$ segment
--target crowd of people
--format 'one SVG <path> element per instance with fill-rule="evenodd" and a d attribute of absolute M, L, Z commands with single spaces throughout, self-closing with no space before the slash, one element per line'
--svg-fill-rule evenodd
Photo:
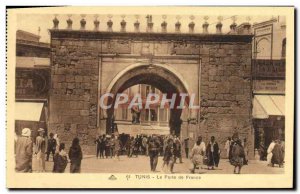
<path fill-rule="evenodd" d="M 279 139 L 273 139 L 269 146 L 267 150 L 267 160 L 268 166 L 275 167 L 273 166 L 277 165 L 281 168 L 282 168 L 284 163 L 285 147 L 284 141 L 282 141 Z"/>
<path fill-rule="evenodd" d="M 149 155 L 149 143 L 151 139 L 155 137 L 156 141 L 158 141 L 159 145 L 157 149 L 159 155 L 163 157 L 164 149 L 164 145 L 166 145 L 167 139 L 171 137 L 173 138 L 173 136 L 153 135 L 140 135 L 132 136 L 125 134 L 121 134 L 117 136 L 113 134 L 114 135 L 107 135 L 103 134 L 105 135 L 100 136 L 95 140 L 96 148 L 96 157 L 99 158 L 111 158 L 118 155 L 122 155 L 126 154 L 129 157 L 133 157 L 133 156 L 137 157 L 139 155 Z M 175 137 L 177 143 L 181 150 L 181 142 L 178 137 Z M 181 152 L 179 153 L 177 154 L 181 154 Z"/>
<path fill-rule="evenodd" d="M 171 135 L 164 136 L 162 135 L 136 135 L 135 137 L 123 134 L 118 136 L 112 135 L 104 135 L 100 136 L 95 140 L 96 148 L 96 158 L 112 158 L 114 157 L 118 159 L 120 155 L 126 155 L 130 158 L 133 157 L 137 157 L 141 155 L 149 156 L 150 160 L 150 167 L 151 171 L 156 171 L 156 167 L 158 162 L 158 157 L 163 155 L 164 161 L 164 166 L 170 166 L 170 171 L 172 172 L 173 166 L 177 159 L 182 163 L 182 144 L 179 137 Z"/>
<path fill-rule="evenodd" d="M 282 167 L 283 167 L 285 155 L 285 143 L 284 139 L 281 135 L 277 135 L 280 137 L 277 137 L 275 136 L 270 139 L 267 139 L 271 142 L 267 143 L 266 140 L 260 139 L 258 147 L 256 150 L 258 154 L 257 157 L 259 157 L 259 160 L 263 161 L 267 161 L 267 165 L 271 167 L 275 167 L 276 165 L 281 168 Z"/>
<path fill-rule="evenodd" d="M 185 157 L 190 159 L 192 164 L 191 173 L 195 173 L 195 169 L 203 169 L 203 166 L 207 166 L 208 171 L 218 168 L 220 159 L 220 149 L 215 137 L 212 135 L 206 145 L 201 136 L 197 137 L 195 143 L 188 138 L 183 141 L 176 135 L 136 135 L 135 137 L 123 134 L 117 135 L 104 135 L 99 136 L 95 141 L 96 149 L 96 158 L 115 158 L 120 160 L 120 155 L 127 155 L 128 158 L 137 157 L 140 155 L 148 156 L 150 161 L 150 167 L 151 171 L 156 172 L 159 156 L 162 156 L 162 169 L 164 172 L 173 173 L 176 162 L 182 163 L 182 152 L 185 151 Z M 47 138 L 44 129 L 40 128 L 34 142 L 31 137 L 31 130 L 28 128 L 24 128 L 20 137 L 17 138 L 15 142 L 16 172 L 31 172 L 33 157 L 36 157 L 36 172 L 45 172 L 45 161 L 49 161 L 51 154 L 53 159 L 53 172 L 60 173 L 64 172 L 69 161 L 70 163 L 70 173 L 79 173 L 81 169 L 81 163 L 83 155 L 78 137 L 74 138 L 67 154 L 65 150 L 65 144 L 60 142 L 57 134 L 50 133 Z M 241 173 L 242 166 L 248 164 L 248 150 L 247 139 L 240 140 L 238 134 L 234 133 L 232 137 L 228 137 L 224 147 L 226 156 L 229 160 L 230 164 L 234 166 L 234 173 L 237 174 Z M 282 168 L 284 161 L 284 143 L 279 140 L 273 140 L 268 149 L 268 165 L 273 166 L 277 164 Z"/>
<path fill-rule="evenodd" d="M 193 165 L 191 172 L 195 174 L 195 170 L 205 165 L 209 171 L 218 167 L 220 159 L 220 148 L 214 136 L 211 137 L 209 143 L 208 141 L 207 146 L 200 135 L 194 145 L 190 146 L 189 138 L 184 139 L 183 143 L 177 135 L 169 135 L 165 136 L 159 135 L 138 135 L 135 137 L 130 136 L 122 137 L 122 135 L 114 136 L 102 135 L 97 138 L 96 142 L 96 158 L 110 158 L 114 157 L 118 158 L 122 154 L 131 157 L 141 155 L 149 156 L 150 162 L 150 167 L 151 171 L 156 171 L 159 156 L 162 156 L 163 160 L 162 168 L 167 172 L 174 173 L 174 164 L 178 161 L 182 164 L 182 152 L 184 149 L 186 158 L 190 159 Z M 234 173 L 240 173 L 242 166 L 248 163 L 248 148 L 246 139 L 244 139 L 242 143 L 237 134 L 234 134 L 231 141 L 231 137 L 225 142 L 225 148 L 229 161 L 234 167 Z"/>
<path fill-rule="evenodd" d="M 80 169 L 82 157 L 82 153 L 78 138 L 74 138 L 68 154 L 66 153 L 65 148 L 65 144 L 60 142 L 57 134 L 50 133 L 46 144 L 45 131 L 43 128 L 38 129 L 38 134 L 34 141 L 32 140 L 31 135 L 31 130 L 28 128 L 23 128 L 21 136 L 15 138 L 15 151 L 16 165 L 15 170 L 18 172 L 32 172 L 33 168 L 32 169 L 33 165 L 34 157 L 36 162 L 35 171 L 38 172 L 45 172 L 45 161 L 49 161 L 49 158 L 52 153 L 53 163 L 53 173 L 61 173 L 65 172 L 66 166 L 70 160 L 70 172 L 73 173 L 80 172 Z"/>
<path fill-rule="evenodd" d="M 191 160 L 193 164 L 193 167 L 191 171 L 193 173 L 195 173 L 195 170 L 198 169 L 204 165 L 206 165 L 208 170 L 212 170 L 219 167 L 220 155 L 221 152 L 218 144 L 214 136 L 211 136 L 210 140 L 206 146 L 205 142 L 202 141 L 202 137 L 200 136 L 199 136 L 191 152 Z M 243 165 L 247 164 L 247 146 L 243 146 L 237 134 L 234 134 L 232 138 L 232 141 L 229 137 L 225 144 L 225 149 L 227 157 L 229 160 L 230 164 L 234 166 L 234 172 L 235 174 L 239 174 Z"/>

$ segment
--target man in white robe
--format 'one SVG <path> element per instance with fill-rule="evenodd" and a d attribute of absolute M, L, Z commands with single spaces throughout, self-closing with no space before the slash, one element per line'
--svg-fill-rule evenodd
<path fill-rule="evenodd" d="M 267 162 L 268 166 L 269 166 L 273 165 L 271 163 L 271 161 L 273 154 L 272 152 L 276 144 L 274 140 L 273 139 L 269 146 L 267 150 Z"/>

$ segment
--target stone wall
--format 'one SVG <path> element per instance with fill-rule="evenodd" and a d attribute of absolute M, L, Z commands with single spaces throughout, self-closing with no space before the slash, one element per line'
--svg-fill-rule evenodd
<path fill-rule="evenodd" d="M 218 141 L 222 152 L 222 156 L 225 156 L 225 152 L 224 147 L 227 137 L 231 137 L 234 132 L 238 132 L 241 139 L 247 138 L 250 152 L 250 156 L 253 156 L 253 143 L 252 119 L 251 114 L 252 99 L 251 78 L 251 43 L 218 43 L 216 44 L 204 44 L 201 48 L 200 52 L 201 56 L 201 73 L 201 118 L 200 122 L 202 123 L 200 133 L 206 140 L 208 143 L 210 136 L 215 136 Z"/>
<path fill-rule="evenodd" d="M 93 45 L 90 41 L 74 40 L 52 40 L 51 45 L 51 77 L 50 108 L 49 132 L 53 132 L 59 134 L 61 140 L 66 143 L 67 148 L 70 146 L 71 142 L 74 137 L 79 137 L 85 153 L 90 153 L 94 148 L 94 141 L 97 129 L 97 105 L 98 83 L 98 52 L 94 49 L 98 45 L 95 40 Z"/>
<path fill-rule="evenodd" d="M 97 118 L 105 122 L 104 118 L 97 114 L 98 95 L 105 91 L 109 82 L 104 78 L 109 74 L 111 80 L 120 71 L 120 67 L 125 67 L 135 61 L 150 61 L 144 58 L 151 54 L 155 63 L 166 63 L 176 69 L 194 92 L 198 94 L 200 86 L 200 115 L 188 125 L 186 120 L 182 128 L 185 137 L 192 131 L 195 137 L 202 135 L 207 143 L 213 134 L 219 143 L 223 157 L 225 153 L 223 148 L 227 137 L 238 131 L 240 138 L 248 138 L 248 145 L 251 157 L 253 152 L 253 137 L 251 111 L 251 36 L 217 35 L 210 35 L 162 34 L 154 33 L 150 35 L 141 33 L 137 34 L 67 31 L 53 30 L 51 34 L 51 85 L 49 107 L 50 118 L 49 123 L 49 132 L 58 133 L 62 141 L 66 143 L 68 148 L 74 137 L 79 137 L 85 154 L 94 153 L 95 146 L 94 141 L 97 134 L 106 130 L 97 127 Z M 196 79 L 200 71 L 191 70 L 190 65 L 201 68 L 200 81 Z M 137 41 L 142 42 L 141 47 L 136 51 L 136 45 L 140 45 Z M 104 77 L 101 71 L 106 73 Z M 103 70 L 99 67 L 103 65 Z"/>

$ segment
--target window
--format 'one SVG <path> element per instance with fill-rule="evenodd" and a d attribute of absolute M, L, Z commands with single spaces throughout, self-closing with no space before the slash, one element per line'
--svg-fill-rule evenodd
<path fill-rule="evenodd" d="M 168 109 L 161 109 L 160 107 L 159 112 L 159 121 L 163 122 L 167 122 L 168 121 L 167 118 L 167 113 Z"/>
<path fill-rule="evenodd" d="M 127 110 L 129 110 L 125 107 L 123 107 L 122 110 L 122 120 L 127 120 L 128 116 L 127 118 Z"/>
<path fill-rule="evenodd" d="M 284 38 L 282 42 L 282 54 L 281 52 L 282 58 L 284 58 L 286 57 L 286 38 Z"/>
<path fill-rule="evenodd" d="M 150 109 L 150 111 L 151 119 L 150 117 L 151 121 L 157 121 L 157 115 L 156 110 L 152 109 Z"/>
<path fill-rule="evenodd" d="M 156 110 L 152 109 L 145 109 L 145 121 L 157 121 L 157 115 Z"/>
<path fill-rule="evenodd" d="M 149 113 L 149 109 L 145 109 L 144 112 L 145 112 L 144 116 L 145 114 L 145 121 L 149 121 L 149 115 L 150 117 Z"/>

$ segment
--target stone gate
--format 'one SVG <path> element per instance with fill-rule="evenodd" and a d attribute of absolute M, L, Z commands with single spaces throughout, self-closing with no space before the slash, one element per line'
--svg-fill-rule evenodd
<path fill-rule="evenodd" d="M 51 36 L 51 85 L 49 101 L 49 131 L 59 134 L 61 141 L 66 143 L 68 147 L 74 137 L 79 137 L 85 153 L 94 151 L 94 141 L 97 134 L 110 133 L 109 124 L 113 110 L 103 111 L 99 106 L 99 97 L 106 92 L 118 93 L 124 89 L 136 84 L 150 84 L 165 92 L 180 92 L 195 93 L 195 103 L 201 106 L 199 111 L 190 110 L 186 113 L 174 112 L 170 122 L 170 127 L 178 131 L 182 137 L 196 136 L 203 135 L 205 142 L 209 141 L 210 136 L 214 135 L 222 150 L 227 137 L 232 136 L 233 132 L 238 132 L 241 138 L 247 138 L 250 150 L 253 154 L 253 137 L 251 111 L 252 104 L 251 73 L 251 45 L 252 35 L 247 33 L 241 34 L 210 34 L 151 32 L 104 32 L 96 30 L 90 31 L 82 29 L 78 30 L 54 28 L 50 30 Z M 187 114 L 184 120 L 180 120 L 182 114 Z"/>

